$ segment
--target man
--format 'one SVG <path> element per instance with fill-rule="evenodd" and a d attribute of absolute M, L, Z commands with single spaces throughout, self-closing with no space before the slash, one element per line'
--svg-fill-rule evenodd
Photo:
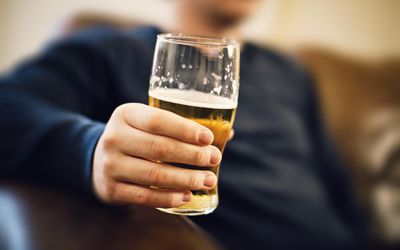
<path fill-rule="evenodd" d="M 189 190 L 210 189 L 216 185 L 216 176 L 210 172 L 184 169 L 154 161 L 174 162 L 202 166 L 214 166 L 222 160 L 221 151 L 210 145 L 214 136 L 207 128 L 169 112 L 147 106 L 147 91 L 156 34 L 162 32 L 156 28 L 144 27 L 125 33 L 105 27 L 85 31 L 53 45 L 40 56 L 21 66 L 15 71 L 1 80 L 0 88 L 1 118 L 0 127 L 2 142 L 1 147 L 0 174 L 7 178 L 20 178 L 37 179 L 93 193 L 104 202 L 127 204 L 141 204 L 153 207 L 175 207 L 190 201 L 192 194 Z M 359 231 L 346 178 L 324 138 L 309 77 L 291 61 L 271 51 L 262 49 L 250 43 L 244 43 L 241 57 L 241 87 L 235 128 L 237 136 L 226 148 L 219 183 L 221 204 L 213 214 L 196 218 L 195 221 L 219 239 L 230 249 L 354 249 L 358 247 Z M 179 31 L 192 34 L 239 37 L 237 28 L 239 23 L 257 7 L 257 0 L 179 0 Z M 150 186 L 163 186 L 172 188 L 168 190 L 150 189 Z"/>

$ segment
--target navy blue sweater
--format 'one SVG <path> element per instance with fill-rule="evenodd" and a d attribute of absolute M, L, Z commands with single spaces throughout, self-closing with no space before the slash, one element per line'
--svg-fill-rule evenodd
<path fill-rule="evenodd" d="M 213 214 L 193 219 L 218 238 L 230 249 L 330 249 L 354 249 L 358 243 L 358 223 L 352 203 L 349 186 L 344 169 L 339 165 L 323 132 L 310 79 L 296 64 L 281 55 L 248 43 L 244 45 L 241 57 L 241 79 L 238 110 L 234 127 L 236 134 L 234 140 L 229 143 L 224 154 L 219 181 L 220 197 L 220 206 Z M 128 102 L 147 103 L 147 92 L 157 29 L 149 27 L 140 28 L 130 32 L 122 32 L 104 26 L 79 33 L 63 41 L 55 42 L 41 54 L 0 79 L 0 177 L 5 178 L 28 178 L 65 186 L 92 193 L 91 170 L 93 150 L 111 113 L 118 105 Z"/>

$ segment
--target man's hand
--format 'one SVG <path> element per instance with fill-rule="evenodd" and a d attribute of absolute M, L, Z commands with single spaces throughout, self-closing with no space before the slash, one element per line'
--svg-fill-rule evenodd
<path fill-rule="evenodd" d="M 174 207 L 182 205 L 190 201 L 192 196 L 191 190 L 210 190 L 216 185 L 217 179 L 214 173 L 204 170 L 193 170 L 181 168 L 160 162 L 170 162 L 207 167 L 219 164 L 221 160 L 221 152 L 211 144 L 213 140 L 213 134 L 209 129 L 195 122 L 167 111 L 141 104 L 133 103 L 119 106 L 112 115 L 95 149 L 93 164 L 93 176 L 94 188 L 99 198 L 107 202 L 116 203 L 126 203 L 141 204 L 154 207 Z M 149 186 L 163 187 L 169 189 L 154 189 Z"/>

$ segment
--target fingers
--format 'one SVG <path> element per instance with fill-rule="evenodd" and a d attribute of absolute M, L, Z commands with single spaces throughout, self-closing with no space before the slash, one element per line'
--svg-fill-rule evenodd
<path fill-rule="evenodd" d="M 107 175 L 119 181 L 139 184 L 149 186 L 154 186 L 166 188 L 172 188 L 186 190 L 207 190 L 211 189 L 216 185 L 217 179 L 215 174 L 210 171 L 191 170 L 173 166 L 171 165 L 158 163 L 138 158 L 134 158 L 126 155 L 121 155 L 116 162 L 107 163 L 106 166 Z M 116 168 L 115 165 L 119 165 Z"/>
<path fill-rule="evenodd" d="M 182 205 L 190 201 L 192 194 L 189 190 L 209 190 L 216 186 L 217 179 L 215 174 L 209 171 L 185 169 L 167 164 L 164 162 L 171 162 L 199 166 L 217 166 L 221 160 L 221 153 L 215 146 L 209 145 L 213 140 L 212 132 L 203 126 L 169 112 L 139 104 L 127 104 L 119 107 L 115 110 L 96 146 L 93 158 L 93 183 L 96 194 L 99 198 L 107 202 L 114 202 L 134 204 L 141 204 L 154 207 L 174 207 Z M 167 189 L 154 189 L 150 186 L 162 187 Z M 164 163 L 158 163 L 153 161 L 160 161 Z"/>
<path fill-rule="evenodd" d="M 194 144 L 203 145 L 207 145 L 211 144 L 214 138 L 213 133 L 207 128 L 195 122 L 180 116 L 171 112 L 145 105 L 131 104 L 126 104 L 127 110 L 131 110 L 126 113 L 126 121 L 130 126 L 149 133 L 166 136 L 182 141 Z M 139 115 L 141 119 L 137 119 Z"/>
<path fill-rule="evenodd" d="M 190 201 L 192 197 L 192 193 L 190 191 L 168 190 L 158 189 L 154 189 L 137 185 L 123 183 L 119 182 L 114 184 L 114 186 L 112 190 L 111 199 L 112 202 L 144 205 L 152 207 L 158 207 L 165 208 L 176 207 L 184 204 Z"/>
<path fill-rule="evenodd" d="M 119 149 L 127 155 L 134 156 L 159 161 L 179 163 L 200 166 L 215 166 L 220 163 L 222 156 L 220 151 L 216 147 L 211 145 L 205 146 L 198 146 L 163 136 L 150 134 L 136 129 L 125 127 L 120 132 L 121 138 L 110 141 L 114 143 L 113 147 L 119 147 Z"/>
<path fill-rule="evenodd" d="M 228 139 L 228 141 L 232 140 L 234 136 L 235 133 L 233 128 L 232 130 L 231 128 L 230 133 Z"/>

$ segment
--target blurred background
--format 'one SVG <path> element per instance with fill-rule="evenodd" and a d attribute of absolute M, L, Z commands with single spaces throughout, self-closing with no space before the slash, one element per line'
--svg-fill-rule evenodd
<path fill-rule="evenodd" d="M 339 0 L 335 1 L 301 0 L 266 0 L 259 12 L 244 28 L 246 36 L 266 44 L 272 44 L 281 48 L 291 48 L 301 45 L 313 45 L 324 46 L 361 57 L 374 58 L 400 55 L 400 35 L 398 31 L 400 3 L 395 0 Z M 15 0 L 0 0 L 0 72 L 8 69 L 21 59 L 34 53 L 50 38 L 56 35 L 65 21 L 76 13 L 87 11 L 112 15 L 128 19 L 138 20 L 168 28 L 173 26 L 175 21 L 174 16 L 174 0 L 150 0 L 146 1 L 134 0 L 117 0 L 113 1 L 103 0 L 37 0 L 33 1 Z"/>
<path fill-rule="evenodd" d="M 391 246 L 397 250 L 400 245 L 400 31 L 400 1 L 394 0 L 266 0 L 257 14 L 242 27 L 247 38 L 263 45 L 294 54 L 306 65 L 313 74 L 329 132 L 335 141 L 353 179 L 357 197 L 365 212 L 366 224 L 379 250 L 383 246 Z M 173 27 L 175 22 L 173 0 L 149 0 L 145 1 L 133 0 L 37 0 L 33 1 L 15 0 L 0 0 L 0 72 L 7 72 L 18 62 L 35 54 L 48 42 L 80 27 L 95 23 L 99 20 L 111 23 L 124 28 L 140 23 L 157 25 L 166 29 Z"/>

